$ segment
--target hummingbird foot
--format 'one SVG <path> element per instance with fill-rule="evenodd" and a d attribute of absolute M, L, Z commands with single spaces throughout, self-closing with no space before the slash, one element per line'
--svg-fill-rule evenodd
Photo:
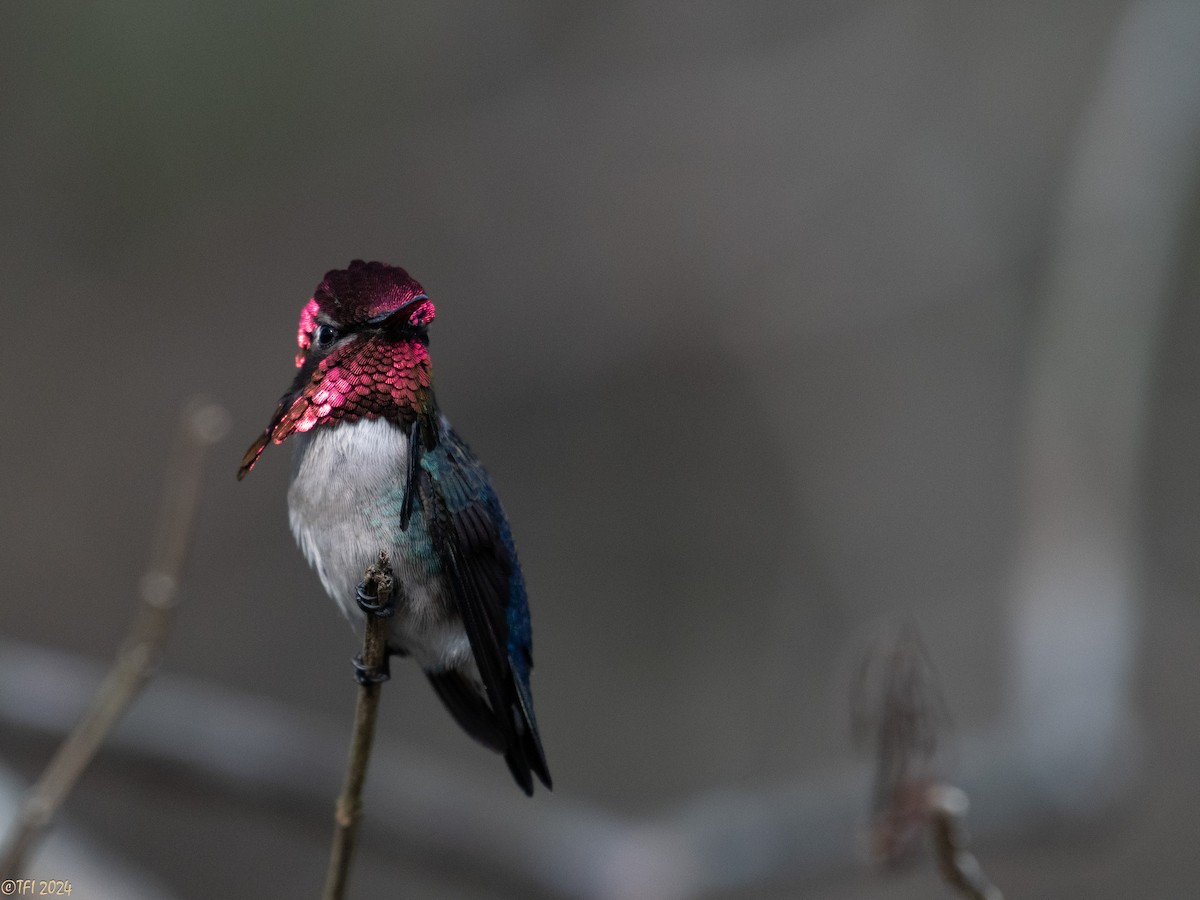
<path fill-rule="evenodd" d="M 365 581 L 359 583 L 356 588 L 356 601 L 360 609 L 369 614 L 382 618 L 391 618 L 395 612 L 395 604 L 392 599 L 391 580 L 390 576 L 378 576 L 378 580 L 374 580 L 374 589 Z M 386 584 L 381 583 L 386 577 Z"/>
<path fill-rule="evenodd" d="M 389 657 L 385 656 L 382 664 L 378 668 L 367 666 L 362 660 L 361 653 L 353 658 L 352 663 L 355 670 L 355 679 L 361 685 L 366 686 L 383 683 L 391 679 Z"/>

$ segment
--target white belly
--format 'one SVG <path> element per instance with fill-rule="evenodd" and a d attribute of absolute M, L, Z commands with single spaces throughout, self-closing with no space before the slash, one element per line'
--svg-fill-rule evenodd
<path fill-rule="evenodd" d="M 423 563 L 409 559 L 398 542 L 400 506 L 409 444 L 401 429 L 381 418 L 325 427 L 291 438 L 298 442 L 288 497 L 290 525 L 300 547 L 317 573 L 325 589 L 357 627 L 363 620 L 355 600 L 355 590 L 366 569 L 383 549 L 389 552 L 397 583 L 397 610 L 391 624 L 391 644 L 413 655 L 424 668 L 460 668 L 471 663 L 469 645 L 461 623 L 443 597 L 442 579 L 431 574 Z"/>

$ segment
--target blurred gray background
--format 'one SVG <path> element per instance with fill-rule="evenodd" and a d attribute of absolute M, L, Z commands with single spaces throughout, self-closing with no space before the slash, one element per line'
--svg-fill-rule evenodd
<path fill-rule="evenodd" d="M 527 801 L 496 758 L 461 735 L 412 666 L 398 664 L 384 695 L 380 740 L 411 766 L 374 763 L 372 784 L 396 784 L 414 819 L 398 827 L 369 796 L 354 896 L 506 898 L 551 896 L 950 897 L 927 860 L 890 878 L 870 869 L 854 836 L 869 814 L 870 766 L 848 740 L 849 677 L 870 636 L 901 620 L 919 624 L 956 726 L 944 777 L 974 783 L 975 852 L 1008 897 L 1177 897 L 1195 892 L 1200 789 L 1198 384 L 1197 139 L 1192 3 L 554 3 L 6 4 L 0 15 L 0 226 L 8 413 L 0 448 L 0 633 L 9 651 L 59 651 L 98 665 L 110 660 L 128 623 L 153 536 L 177 409 L 197 392 L 228 407 L 235 427 L 210 459 L 179 616 L 162 674 L 193 693 L 148 695 L 139 728 L 104 754 L 66 806 L 64 825 L 95 860 L 143 878 L 147 897 L 313 897 L 323 875 L 332 804 L 352 712 L 354 638 L 293 545 L 285 515 L 289 448 L 271 448 L 244 484 L 233 480 L 238 461 L 291 379 L 296 316 L 325 271 L 360 256 L 406 266 L 438 303 L 432 347 L 440 403 L 492 472 L 513 524 L 534 609 L 536 703 L 556 790 Z M 1067 802 L 1055 804 L 979 750 L 1022 718 L 1022 696 L 1075 688 L 1028 663 L 1029 632 L 1053 642 L 1037 657 L 1098 666 L 1113 716 L 1062 738 L 1057 771 L 1075 771 L 1071 752 L 1105 757 Z M 1038 573 L 1056 565 L 1040 502 L 1113 524 L 1091 548 L 1118 587 L 1098 618 L 1112 627 L 1072 650 L 1073 618 L 1042 630 Z M 310 729 L 274 737 L 306 748 L 323 776 L 297 785 L 214 774 L 152 710 L 195 716 L 219 753 L 239 754 L 238 723 L 222 721 L 220 696 L 260 705 Z M 743 847 L 716 840 L 734 875 L 680 889 L 648 840 L 677 820 L 738 822 L 787 799 L 832 826 Z M 0 708 L 0 765 L 29 780 L 56 743 L 56 728 Z M 597 886 L 556 887 L 548 834 L 596 860 Z M 51 700 L 91 686 L 65 664 L 42 679 Z M 47 851 L 34 868 L 41 877 L 82 879 Z M 434 830 L 421 828 L 442 793 L 416 782 L 456 787 Z M 987 788 L 1029 802 L 1001 815 Z M 810 859 L 767 852 L 791 842 L 815 848 Z M 1061 422 L 1070 439 L 1044 449 L 1039 436 Z M 1099 208 L 1107 226 L 1101 240 L 1084 232 Z M 1072 325 L 1092 321 L 1111 346 Z M 1054 709 L 1037 733 L 1056 740 Z M 512 842 L 488 856 L 488 834 Z"/>

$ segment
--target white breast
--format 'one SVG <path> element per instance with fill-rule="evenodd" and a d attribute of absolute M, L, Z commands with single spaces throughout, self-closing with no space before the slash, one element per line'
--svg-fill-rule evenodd
<path fill-rule="evenodd" d="M 392 623 L 392 642 L 406 649 L 425 668 L 459 667 L 470 659 L 469 645 L 460 622 L 443 601 L 441 582 L 410 563 L 396 547 L 396 517 L 380 516 L 381 503 L 401 487 L 406 469 L 408 441 L 400 428 L 381 418 L 321 428 L 292 439 L 298 442 L 288 499 L 291 530 L 326 590 L 356 626 L 363 619 L 355 601 L 355 588 L 380 550 L 388 550 L 398 582 L 403 586 L 403 600 Z"/>

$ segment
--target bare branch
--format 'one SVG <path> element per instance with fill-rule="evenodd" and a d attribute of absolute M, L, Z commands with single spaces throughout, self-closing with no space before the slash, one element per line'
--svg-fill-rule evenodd
<path fill-rule="evenodd" d="M 973 854 L 968 851 L 964 820 L 968 805 L 967 795 L 961 789 L 948 785 L 934 784 L 926 792 L 926 805 L 934 850 L 943 879 L 969 900 L 1004 900 L 1000 890 L 989 882 Z"/>
<path fill-rule="evenodd" d="M 387 626 L 386 618 L 365 608 L 366 624 L 360 672 L 368 673 L 360 682 L 353 732 L 342 791 L 335 807 L 335 828 L 323 894 L 324 900 L 342 900 L 345 895 L 363 807 L 362 793 L 372 748 L 382 683 L 377 674 L 384 672 L 387 660 L 386 637 Z M 375 605 L 381 609 L 388 607 L 393 587 L 393 578 L 387 552 L 381 552 L 376 563 L 367 569 L 360 593 L 375 599 Z"/>
<path fill-rule="evenodd" d="M 964 820 L 968 804 L 967 793 L 934 777 L 939 732 L 946 728 L 950 719 L 931 662 L 914 626 L 908 625 L 895 635 L 890 648 L 874 647 L 860 669 L 853 695 L 853 724 L 856 740 L 873 745 L 876 761 L 871 838 L 873 854 L 880 863 L 895 867 L 911 856 L 922 836 L 928 833 L 943 880 L 968 900 L 1003 900 L 1001 892 L 987 880 L 973 854 L 968 851 Z"/>
<path fill-rule="evenodd" d="M 179 436 L 168 475 L 157 543 L 150 567 L 140 582 L 140 604 L 130 631 L 112 666 L 84 714 L 25 797 L 0 850 L 0 879 L 17 878 L 59 809 L 117 722 L 153 675 L 163 652 L 176 605 L 176 592 L 188 548 L 206 452 L 227 431 L 229 414 L 219 406 L 192 401 L 184 409 Z"/>

